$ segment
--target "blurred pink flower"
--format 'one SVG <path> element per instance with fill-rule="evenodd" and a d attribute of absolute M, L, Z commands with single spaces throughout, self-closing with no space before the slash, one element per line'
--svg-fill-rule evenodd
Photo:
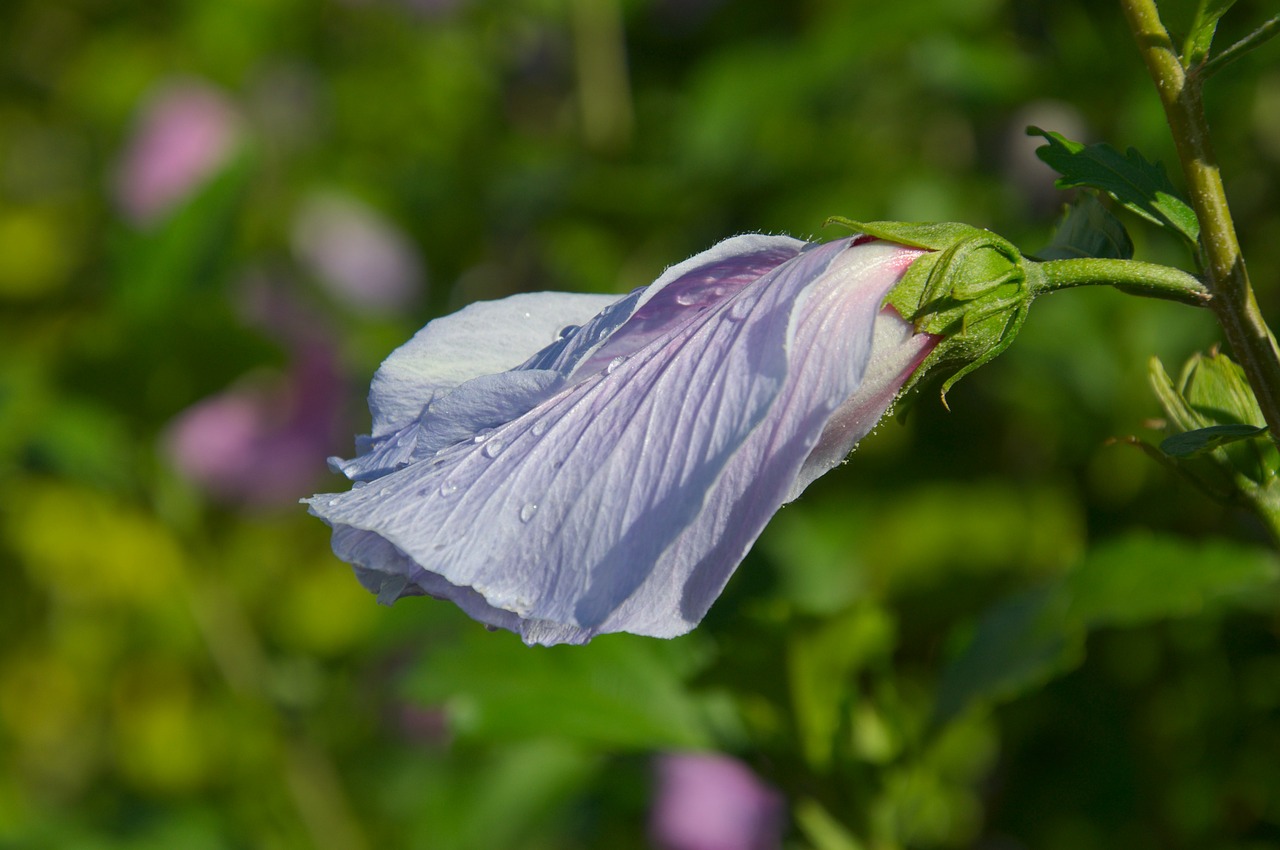
<path fill-rule="evenodd" d="M 666 850 L 771 850 L 780 846 L 784 802 L 778 792 L 763 783 L 741 761 L 716 753 L 681 753 L 661 756 L 656 763 L 656 792 L 651 811 L 650 832 L 655 845 Z"/>
<path fill-rule="evenodd" d="M 293 221 L 292 242 L 295 253 L 331 294 L 349 306 L 374 312 L 389 312 L 410 303 L 419 296 L 423 279 L 422 264 L 415 246 L 396 226 L 372 208 L 353 198 L 335 193 L 322 193 L 306 200 Z"/>
<path fill-rule="evenodd" d="M 137 224 L 149 224 L 165 214 L 212 176 L 229 160 L 241 138 L 241 118 L 229 99 L 217 89 L 199 80 L 166 83 L 152 94 L 143 105 L 134 131 L 122 156 L 116 178 L 117 201 L 127 217 Z"/>
<path fill-rule="evenodd" d="M 166 453 L 180 474 L 220 500 L 257 506 L 293 504 L 314 485 L 323 468 L 315 459 L 326 456 L 345 429 L 341 414 L 344 386 L 332 351 L 323 345 L 315 344 L 302 347 L 288 372 L 241 384 L 197 403 L 174 418 L 163 441 Z"/>

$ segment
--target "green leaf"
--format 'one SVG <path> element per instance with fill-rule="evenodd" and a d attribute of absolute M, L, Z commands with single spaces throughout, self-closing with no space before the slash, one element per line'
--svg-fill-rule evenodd
<path fill-rule="evenodd" d="M 1096 547 L 1066 579 L 1070 598 L 1070 619 L 1088 627 L 1136 625 L 1161 619 L 1196 615 L 1217 602 L 1241 601 L 1280 579 L 1280 556 L 1269 550 L 1222 540 L 1193 541 L 1136 532 Z"/>
<path fill-rule="evenodd" d="M 1267 426 L 1252 426 L 1240 424 L 1227 424 L 1211 426 L 1173 435 L 1160 442 L 1160 450 L 1173 457 L 1186 457 L 1207 452 L 1227 444 L 1256 437 L 1267 432 Z"/>
<path fill-rule="evenodd" d="M 1261 488 L 1274 488 L 1280 468 L 1280 455 L 1271 441 L 1244 442 L 1265 432 L 1262 414 L 1243 370 L 1226 355 L 1216 351 L 1206 355 L 1195 354 L 1186 363 L 1175 386 L 1159 361 L 1153 358 L 1150 375 L 1152 385 L 1168 417 L 1170 435 L 1160 445 L 1161 452 L 1180 460 L 1205 455 L 1231 483 L 1226 489 L 1238 491 L 1253 500 Z"/>
<path fill-rule="evenodd" d="M 242 151 L 188 199 L 153 226 L 139 230 L 120 230 L 112 240 L 116 302 L 131 316 L 168 316 L 179 300 L 196 290 L 212 288 L 233 264 L 237 224 L 256 166 L 252 151 Z"/>
<path fill-rule="evenodd" d="M 860 842 L 834 817 L 817 801 L 811 798 L 803 798 L 794 804 L 794 815 L 797 826 L 816 850 L 864 850 L 865 845 Z"/>
<path fill-rule="evenodd" d="M 1243 369 L 1226 355 L 1216 351 L 1206 355 L 1195 354 L 1185 363 L 1179 379 L 1180 392 L 1188 405 L 1200 415 L 1206 424 L 1234 424 L 1257 425 L 1265 419 Z"/>
<path fill-rule="evenodd" d="M 713 741 L 710 705 L 686 690 L 681 680 L 698 661 L 696 637 L 664 642 L 624 635 L 607 635 L 586 646 L 567 646 L 530 649 L 513 636 L 471 629 L 475 634 L 426 655 L 408 683 L 410 697 L 427 704 L 443 704 L 456 731 L 462 736 L 489 740 L 508 741 L 551 738 L 619 748 L 708 747 Z"/>
<path fill-rule="evenodd" d="M 1219 19 L 1233 6 L 1236 0 L 1199 0 L 1195 17 L 1190 27 L 1183 47 L 1182 60 L 1184 67 L 1189 68 L 1198 65 L 1206 59 L 1209 53 Z"/>
<path fill-rule="evenodd" d="M 1135 248 L 1123 224 L 1092 194 L 1083 194 L 1076 202 L 1069 206 L 1058 224 L 1048 245 L 1038 253 L 1036 259 L 1046 260 L 1092 258 L 1111 259 L 1132 259 Z"/>
<path fill-rule="evenodd" d="M 1043 586 L 1019 593 L 995 603 L 974 625 L 969 639 L 943 672 L 935 710 L 935 721 L 951 720 L 975 702 L 1009 700 L 1077 666 L 1084 659 L 1084 637 L 1091 628 L 1133 626 L 1168 618 L 1198 615 L 1215 604 L 1247 601 L 1261 590 L 1275 589 L 1280 577 L 1280 556 L 1266 549 L 1222 541 L 1197 542 L 1136 532 L 1095 546 L 1071 572 Z"/>
<path fill-rule="evenodd" d="M 1086 145 L 1068 139 L 1060 134 L 1029 126 L 1028 134 L 1042 136 L 1049 142 L 1035 151 L 1039 157 L 1062 175 L 1055 183 L 1059 188 L 1087 187 L 1105 192 L 1126 208 L 1156 224 L 1174 231 L 1194 246 L 1199 236 L 1199 225 L 1195 213 L 1173 186 L 1162 166 L 1148 161 L 1135 149 L 1131 148 L 1123 155 L 1107 144 Z"/>
<path fill-rule="evenodd" d="M 479 776 L 467 776 L 468 782 L 461 787 L 451 788 L 430 804 L 438 808 L 432 844 L 462 848 L 517 847 L 547 813 L 590 781 L 598 769 L 599 757 L 562 740 L 516 742 L 487 754 L 489 762 Z"/>
<path fill-rule="evenodd" d="M 1017 696 L 1076 666 L 1084 657 L 1083 631 L 1069 626 L 1066 619 L 1067 601 L 1060 581 L 1002 599 L 981 617 L 966 647 L 945 669 L 939 686 L 935 715 L 937 721 L 946 722 L 959 715 L 971 704 L 980 700 L 1000 701 Z"/>
<path fill-rule="evenodd" d="M 812 628 L 796 628 L 788 641 L 788 668 L 790 692 L 803 753 L 810 766 L 823 771 L 830 765 L 837 733 L 847 710 L 852 672 L 866 663 L 869 658 L 886 656 L 892 649 L 894 642 L 894 626 L 882 609 L 864 606 L 840 617 L 825 621 Z"/>

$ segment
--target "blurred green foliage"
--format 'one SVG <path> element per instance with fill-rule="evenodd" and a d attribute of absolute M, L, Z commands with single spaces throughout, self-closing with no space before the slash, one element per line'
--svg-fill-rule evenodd
<path fill-rule="evenodd" d="M 825 218 L 955 220 L 991 228 L 1031 252 L 1044 245 L 1064 199 L 1023 131 L 1028 123 L 1172 162 L 1162 115 L 1118 12 L 1110 3 L 694 0 L 172 0 L 5 0 L 0 18 L 0 848 L 543 848 L 644 846 L 654 752 L 702 747 L 737 754 L 788 799 L 787 847 L 1265 847 L 1280 844 L 1280 564 L 1251 517 L 1219 507 L 1110 437 L 1139 432 L 1160 409 L 1144 383 L 1150 356 L 1176 364 L 1218 339 L 1208 316 L 1185 307 L 1084 290 L 1040 300 L 1011 352 L 952 391 L 949 412 L 926 396 L 775 520 L 702 627 L 676 642 L 607 635 L 586 648 L 528 649 L 428 599 L 379 608 L 329 552 L 327 530 L 272 489 L 292 445 L 307 449 L 296 497 L 342 486 L 321 464 L 364 428 L 363 387 L 382 356 L 428 319 L 471 301 L 537 288 L 622 292 L 724 236 L 753 229 L 818 237 Z M 1265 311 L 1280 308 L 1280 53 L 1270 44 L 1213 78 L 1207 104 L 1245 252 Z M 130 213 L 123 161 L 155 93 L 178 83 L 217 92 L 235 117 L 235 143 L 201 181 L 156 214 Z M 299 248 L 299 214 L 316 192 L 350 197 L 407 240 L 417 293 L 387 310 L 335 285 Z M 216 486 L 180 465 L 174 419 L 195 403 L 230 395 L 228 421 L 275 435 L 254 475 Z M 306 348 L 336 363 L 327 407 L 291 381 Z M 1138 259 L 1185 265 L 1184 247 L 1129 219 Z M 1220 45 L 1242 36 L 1270 5 L 1241 0 L 1220 23 Z M 1189 1 L 1166 4 L 1175 28 L 1195 10 Z"/>

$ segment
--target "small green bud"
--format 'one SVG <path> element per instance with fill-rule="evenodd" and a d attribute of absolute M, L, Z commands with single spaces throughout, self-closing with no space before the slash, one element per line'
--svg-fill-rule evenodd
<path fill-rule="evenodd" d="M 914 262 L 900 283 L 890 291 L 885 303 L 893 307 L 920 332 L 944 337 L 916 374 L 917 378 L 929 372 L 933 378 L 941 377 L 943 398 L 957 381 L 1002 353 L 1013 341 L 1024 322 L 1033 296 L 1030 282 L 1031 266 L 1014 245 L 992 232 L 959 223 L 856 222 L 835 217 L 831 221 L 875 237 L 932 251 Z"/>
<path fill-rule="evenodd" d="M 1264 437 L 1266 429 L 1261 411 L 1242 369 L 1224 354 L 1215 351 L 1207 355 L 1194 354 L 1184 366 L 1175 385 L 1159 360 L 1153 357 L 1150 364 L 1151 383 L 1167 415 L 1170 436 L 1159 445 L 1164 453 L 1183 463 L 1204 461 L 1216 467 L 1218 472 L 1234 479 L 1236 489 L 1250 497 L 1273 484 L 1280 466 L 1280 454 L 1273 443 Z"/>

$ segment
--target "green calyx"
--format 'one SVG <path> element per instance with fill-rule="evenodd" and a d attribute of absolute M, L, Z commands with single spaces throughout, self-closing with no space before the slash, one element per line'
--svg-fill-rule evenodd
<path fill-rule="evenodd" d="M 913 377 L 908 389 L 928 373 L 932 379 L 941 378 L 942 401 L 951 387 L 963 377 L 998 356 L 1011 344 L 1024 323 L 1032 298 L 1035 269 L 1010 242 L 989 231 L 958 223 L 855 222 L 841 217 L 828 220 L 870 236 L 929 251 L 914 262 L 884 300 L 921 333 L 929 333 L 943 338 Z"/>

